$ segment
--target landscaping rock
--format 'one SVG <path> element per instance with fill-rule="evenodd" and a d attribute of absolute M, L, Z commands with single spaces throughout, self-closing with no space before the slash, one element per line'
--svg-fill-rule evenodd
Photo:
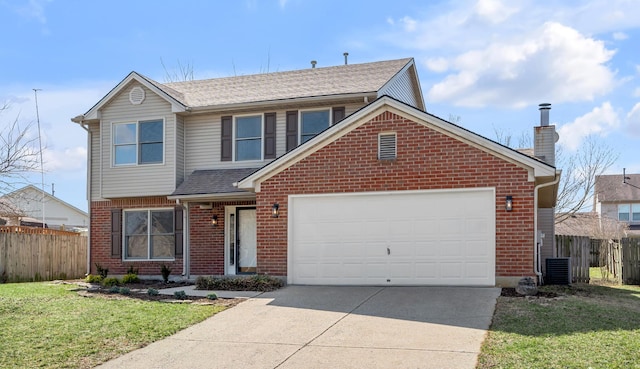
<path fill-rule="evenodd" d="M 538 293 L 538 289 L 536 284 L 533 278 L 529 277 L 523 277 L 518 283 L 518 284 L 515 289 L 518 294 L 528 296 L 533 296 L 537 294 Z"/>

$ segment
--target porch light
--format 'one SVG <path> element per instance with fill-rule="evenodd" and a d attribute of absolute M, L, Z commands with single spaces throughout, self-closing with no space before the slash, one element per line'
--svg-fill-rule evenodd
<path fill-rule="evenodd" d="M 511 212 L 513 209 L 513 201 L 512 196 L 506 196 L 505 207 L 505 208 L 507 212 Z"/>
<path fill-rule="evenodd" d="M 211 220 L 211 224 L 214 226 L 216 226 L 218 222 L 218 217 L 217 215 L 213 215 Z"/>
<path fill-rule="evenodd" d="M 274 203 L 272 207 L 272 218 L 278 218 L 279 216 L 279 205 L 278 203 Z"/>

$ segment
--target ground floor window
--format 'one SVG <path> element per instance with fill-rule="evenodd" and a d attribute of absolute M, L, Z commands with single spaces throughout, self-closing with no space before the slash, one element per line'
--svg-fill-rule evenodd
<path fill-rule="evenodd" d="M 175 258 L 175 248 L 174 209 L 149 209 L 145 210 L 124 210 L 124 251 L 126 260 L 171 260 Z"/>

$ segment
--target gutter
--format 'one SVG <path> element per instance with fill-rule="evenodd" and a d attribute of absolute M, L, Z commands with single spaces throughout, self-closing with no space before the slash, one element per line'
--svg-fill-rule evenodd
<path fill-rule="evenodd" d="M 83 129 L 87 132 L 87 182 L 86 186 L 87 196 L 87 206 L 89 218 L 89 222 L 87 236 L 87 275 L 90 274 L 91 268 L 91 199 L 91 164 L 92 156 L 91 158 L 92 148 L 91 150 L 92 135 L 86 124 L 84 122 L 84 115 L 79 115 L 71 119 L 72 122 L 76 123 Z"/>
<path fill-rule="evenodd" d="M 560 179 L 559 171 L 556 171 L 553 181 L 535 186 L 534 191 L 534 271 L 538 278 L 538 284 L 543 284 L 543 278 L 541 270 L 540 259 L 539 261 L 540 255 L 538 235 L 538 199 L 539 189 L 550 186 L 558 184 Z"/>

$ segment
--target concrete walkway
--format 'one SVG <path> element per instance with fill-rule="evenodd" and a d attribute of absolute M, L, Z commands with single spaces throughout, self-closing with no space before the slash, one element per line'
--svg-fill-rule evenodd
<path fill-rule="evenodd" d="M 170 337 L 106 363 L 101 368 L 320 368 L 475 368 L 480 347 L 491 321 L 497 297 L 501 290 L 497 288 L 430 287 L 350 287 L 290 286 L 277 291 L 261 294 Z"/>

